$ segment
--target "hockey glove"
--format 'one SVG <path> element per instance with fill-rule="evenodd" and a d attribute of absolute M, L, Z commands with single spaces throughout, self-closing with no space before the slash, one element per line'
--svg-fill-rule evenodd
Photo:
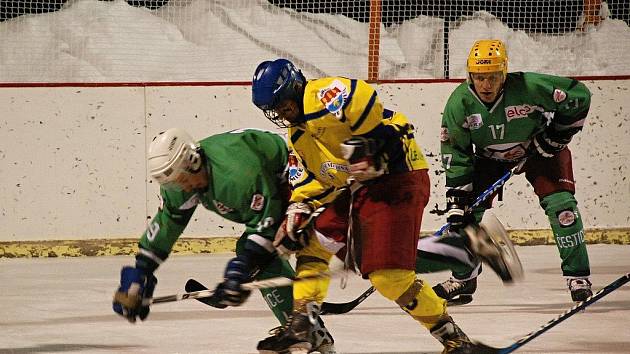
<path fill-rule="evenodd" d="M 537 153 L 543 157 L 548 158 L 552 157 L 561 151 L 568 145 L 572 138 L 572 136 L 580 129 L 569 129 L 565 131 L 559 132 L 549 126 L 545 130 L 537 134 L 533 138 L 533 144 Z"/>
<path fill-rule="evenodd" d="M 286 216 L 275 236 L 273 244 L 277 249 L 280 254 L 287 254 L 294 253 L 305 247 L 308 243 L 308 233 L 301 229 L 306 227 L 312 210 L 310 206 L 305 203 L 299 202 L 290 204 L 286 212 Z"/>
<path fill-rule="evenodd" d="M 119 288 L 114 295 L 113 306 L 114 311 L 127 319 L 130 323 L 135 323 L 138 317 L 144 321 L 147 317 L 149 313 L 149 304 L 143 304 L 143 300 L 147 300 L 152 298 L 155 287 L 157 283 L 157 279 L 152 273 L 148 273 L 144 270 L 128 266 L 124 266 L 121 271 L 121 279 Z"/>
<path fill-rule="evenodd" d="M 241 285 L 250 281 L 250 274 L 248 260 L 245 256 L 240 255 L 228 261 L 224 274 L 224 281 L 217 286 L 213 295 L 208 299 L 212 306 L 219 308 L 224 308 L 228 306 L 239 306 L 243 304 L 251 294 L 251 291 L 243 289 Z"/>
<path fill-rule="evenodd" d="M 459 232 L 461 228 L 465 227 L 465 226 L 474 222 L 474 216 L 469 211 L 472 198 L 472 194 L 471 192 L 459 189 L 448 189 L 446 193 L 447 201 L 447 208 L 446 212 L 447 218 L 447 222 L 450 223 L 449 230 L 455 232 Z"/>
<path fill-rule="evenodd" d="M 341 149 L 343 157 L 350 163 L 349 170 L 351 177 L 360 182 L 367 181 L 379 177 L 385 173 L 385 164 L 382 158 L 378 153 L 381 147 L 379 141 L 370 138 L 360 137 L 353 137 L 341 143 Z"/>

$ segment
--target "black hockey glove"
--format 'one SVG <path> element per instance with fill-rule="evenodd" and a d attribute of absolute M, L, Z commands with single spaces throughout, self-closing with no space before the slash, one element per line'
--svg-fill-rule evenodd
<path fill-rule="evenodd" d="M 157 283 L 157 278 L 152 274 L 143 269 L 129 266 L 124 266 L 121 271 L 121 279 L 119 287 L 114 295 L 113 306 L 114 311 L 127 319 L 130 323 L 135 323 L 138 318 L 144 321 L 148 316 L 150 310 L 147 301 L 152 298 L 155 287 Z"/>
<path fill-rule="evenodd" d="M 572 136 L 580 129 L 569 129 L 565 131 L 559 132 L 549 126 L 547 128 L 533 137 L 533 144 L 537 153 L 543 157 L 549 158 L 554 156 L 566 147 L 572 139 Z"/>
<path fill-rule="evenodd" d="M 226 267 L 224 275 L 224 281 L 216 286 L 214 294 L 210 297 L 209 302 L 213 303 L 216 308 L 223 308 L 227 306 L 239 306 L 243 304 L 251 294 L 251 291 L 243 289 L 241 285 L 250 281 L 249 260 L 244 255 L 239 255 L 229 261 Z"/>
<path fill-rule="evenodd" d="M 367 181 L 379 177 L 385 173 L 386 164 L 383 158 L 379 152 L 382 146 L 380 141 L 374 139 L 357 136 L 346 140 L 341 145 L 342 156 L 350 163 L 349 170 L 351 177 L 360 182 Z"/>
<path fill-rule="evenodd" d="M 447 222 L 450 223 L 449 230 L 455 232 L 457 232 L 464 227 L 474 222 L 474 217 L 469 210 L 472 202 L 472 192 L 466 191 L 459 189 L 448 189 L 446 193 L 447 201 L 446 216 L 447 214 Z"/>

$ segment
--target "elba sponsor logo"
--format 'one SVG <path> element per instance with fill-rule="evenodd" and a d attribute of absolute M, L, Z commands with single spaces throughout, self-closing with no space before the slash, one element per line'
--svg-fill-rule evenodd
<path fill-rule="evenodd" d="M 535 106 L 532 106 L 525 104 L 522 105 L 512 106 L 505 107 L 505 114 L 508 121 L 513 120 L 511 119 L 526 118 L 531 113 L 535 110 Z"/>

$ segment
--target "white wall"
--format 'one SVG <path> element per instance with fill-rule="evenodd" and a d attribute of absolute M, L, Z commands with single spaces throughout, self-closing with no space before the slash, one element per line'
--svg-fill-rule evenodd
<path fill-rule="evenodd" d="M 199 139 L 211 134 L 244 127 L 275 129 L 250 102 L 250 86 L 211 86 L 203 87 L 22 88 L 0 88 L 0 226 L 0 241 L 138 237 L 157 208 L 158 191 L 154 183 L 147 183 L 145 153 L 148 140 L 159 131 L 172 126 L 182 127 Z M 630 181 L 628 177 L 630 165 L 630 81 L 587 82 L 594 95 L 588 125 L 572 142 L 578 199 L 587 228 L 629 227 Z M 433 173 L 440 169 L 438 138 L 441 110 L 455 83 L 381 85 L 378 90 L 387 107 L 405 112 L 418 128 L 417 136 L 432 166 L 432 195 L 430 209 L 437 203 L 443 208 L 443 175 Z M 508 183 L 503 202 L 496 203 L 495 211 L 510 229 L 548 228 L 547 221 L 532 192 L 522 176 L 517 176 Z M 242 228 L 199 208 L 185 233 L 186 237 L 239 235 Z M 437 229 L 445 221 L 426 212 L 422 230 L 429 231 Z"/>

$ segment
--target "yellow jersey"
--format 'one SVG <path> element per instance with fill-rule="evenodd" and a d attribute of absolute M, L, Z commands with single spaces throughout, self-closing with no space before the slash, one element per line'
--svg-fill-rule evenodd
<path fill-rule="evenodd" d="M 303 99 L 304 122 L 298 125 L 288 128 L 289 162 L 289 178 L 292 188 L 291 202 L 306 202 L 316 208 L 333 200 L 337 190 L 347 184 L 349 167 L 348 161 L 344 159 L 341 150 L 341 143 L 353 136 L 362 136 L 383 141 L 383 147 L 381 151 L 386 162 L 386 173 L 396 173 L 429 168 L 425 158 L 415 141 L 413 128 L 405 115 L 383 108 L 374 88 L 365 81 L 338 77 L 330 77 L 307 81 Z"/>

